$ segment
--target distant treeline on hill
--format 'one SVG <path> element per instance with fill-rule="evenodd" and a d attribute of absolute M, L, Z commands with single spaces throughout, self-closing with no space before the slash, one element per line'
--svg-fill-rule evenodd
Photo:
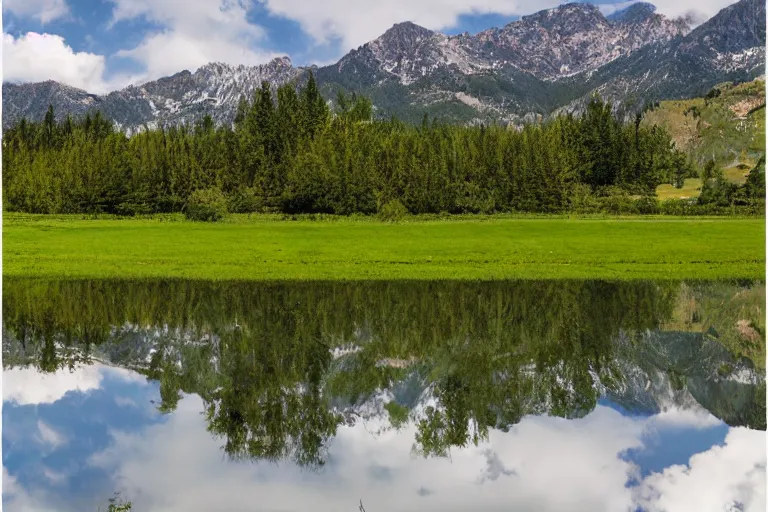
<path fill-rule="evenodd" d="M 276 99 L 266 82 L 251 101 L 242 100 L 233 126 L 216 127 L 208 116 L 194 126 L 151 128 L 131 137 L 115 130 L 112 122 L 99 114 L 76 120 L 56 120 L 52 107 L 41 124 L 23 120 L 3 134 L 3 206 L 8 211 L 35 213 L 108 213 L 121 215 L 184 212 L 192 218 L 213 220 L 228 212 L 261 212 L 358 214 L 395 213 L 589 212 L 690 214 L 764 211 L 764 164 L 753 172 L 746 185 L 738 187 L 718 178 L 711 170 L 698 203 L 656 200 L 655 189 L 661 183 L 679 183 L 700 173 L 674 145 L 664 129 L 642 127 L 639 120 L 625 124 L 614 117 L 609 106 L 595 99 L 580 117 L 566 116 L 518 130 L 497 126 L 447 126 L 425 120 L 419 127 L 395 120 L 373 120 L 373 108 L 368 98 L 339 96 L 335 113 L 330 110 L 312 77 L 301 91 L 289 84 L 278 88 Z"/>

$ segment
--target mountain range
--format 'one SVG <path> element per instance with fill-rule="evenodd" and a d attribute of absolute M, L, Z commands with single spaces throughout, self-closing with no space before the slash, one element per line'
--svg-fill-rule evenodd
<path fill-rule="evenodd" d="M 231 123 L 241 97 L 250 97 L 265 79 L 275 86 L 291 81 L 302 84 L 312 70 L 325 96 L 332 102 L 338 90 L 370 96 L 378 116 L 394 115 L 406 121 L 419 121 L 424 114 L 450 122 L 472 123 L 493 121 L 517 124 L 564 112 L 579 112 L 595 93 L 627 113 L 639 110 L 649 102 L 702 95 L 719 82 L 749 80 L 765 74 L 765 3 L 761 0 L 739 0 L 694 29 L 689 18 L 670 19 L 655 12 L 653 4 L 637 3 L 606 17 L 595 5 L 574 2 L 526 16 L 501 28 L 493 28 L 474 34 L 444 35 L 405 21 L 395 25 L 378 38 L 348 53 L 330 66 L 295 67 L 287 56 L 259 66 L 235 66 L 219 63 L 206 64 L 193 72 L 187 71 L 99 96 L 53 81 L 3 85 L 3 129 L 24 118 L 40 120 L 50 104 L 58 115 L 79 116 L 98 110 L 114 121 L 118 127 L 130 133 L 144 126 L 193 122 L 209 113 L 217 123 Z"/>

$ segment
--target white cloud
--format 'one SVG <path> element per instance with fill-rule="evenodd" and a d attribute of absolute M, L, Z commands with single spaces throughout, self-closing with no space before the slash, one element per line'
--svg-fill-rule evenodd
<path fill-rule="evenodd" d="M 192 2 L 185 0 L 112 0 L 114 7 L 112 23 L 141 17 L 164 26 L 162 30 L 151 33 L 135 48 L 119 51 L 116 56 L 127 57 L 136 60 L 146 67 L 146 79 L 153 79 L 187 69 L 192 71 L 209 62 L 220 61 L 232 64 L 259 64 L 279 55 L 260 50 L 257 45 L 263 40 L 264 32 L 261 27 L 248 22 L 246 18 L 249 2 L 229 0 L 201 0 Z"/>
<path fill-rule="evenodd" d="M 683 512 L 720 512 L 726 510 L 737 510 L 745 512 L 761 512 L 766 510 L 766 433 L 761 431 L 753 431 L 743 428 L 732 428 L 726 438 L 724 447 L 717 446 L 705 452 L 694 455 L 686 466 L 676 465 L 646 477 L 638 490 L 641 504 L 650 512 L 671 510 Z M 738 503 L 742 508 L 735 508 Z"/>
<path fill-rule="evenodd" d="M 38 19 L 41 23 L 45 24 L 57 19 L 61 18 L 69 14 L 69 8 L 65 0 L 4 0 L 2 8 L 8 11 L 19 17 Z"/>
<path fill-rule="evenodd" d="M 102 93 L 124 86 L 132 78 L 121 76 L 116 76 L 109 80 L 104 80 L 105 64 L 105 56 L 86 52 L 75 52 L 60 35 L 30 32 L 17 38 L 3 33 L 3 80 L 13 82 L 33 82 L 53 80 L 94 93 Z"/>
<path fill-rule="evenodd" d="M 656 12 L 664 15 L 670 18 L 674 18 L 691 15 L 694 20 L 698 23 L 710 18 L 729 5 L 733 4 L 737 0 L 647 0 L 658 8 Z M 615 4 L 601 4 L 600 7 L 602 12 L 607 15 L 638 2 L 636 1 L 627 1 Z"/>

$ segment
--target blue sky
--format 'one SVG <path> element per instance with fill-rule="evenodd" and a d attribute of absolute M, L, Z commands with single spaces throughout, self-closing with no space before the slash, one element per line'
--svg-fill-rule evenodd
<path fill-rule="evenodd" d="M 366 503 L 388 503 L 394 508 L 418 508 L 422 510 L 470 509 L 561 510 L 633 509 L 690 511 L 723 510 L 735 501 L 744 504 L 747 512 L 765 510 L 765 432 L 729 427 L 702 410 L 668 410 L 660 414 L 635 416 L 604 400 L 586 417 L 574 420 L 546 417 L 527 417 L 506 433 L 493 430 L 487 443 L 452 450 L 450 459 L 412 457 L 411 448 L 415 433 L 413 425 L 380 433 L 376 418 L 350 427 L 340 427 L 331 445 L 328 465 L 319 472 L 303 471 L 289 463 L 233 463 L 222 457 L 222 441 L 207 434 L 202 401 L 194 395 L 184 396 L 174 414 L 160 415 L 149 401 L 158 399 L 158 385 L 130 371 L 99 365 L 43 376 L 30 369 L 6 370 L 3 376 L 3 508 L 9 512 L 46 510 L 53 504 L 59 510 L 97 510 L 117 490 L 134 502 L 136 510 L 247 510 L 256 501 L 265 509 L 353 509 L 361 496 Z"/>
<path fill-rule="evenodd" d="M 252 65 L 265 62 L 277 56 L 288 55 L 298 65 L 333 63 L 348 51 L 377 37 L 394 23 L 408 21 L 448 33 L 475 32 L 494 26 L 501 26 L 523 15 L 560 4 L 557 0 L 255 0 L 3 0 L 3 74 L 6 81 L 35 81 L 53 79 L 100 94 L 129 84 L 166 76 L 185 69 L 193 70 L 210 61 Z M 709 17 L 733 0 L 657 0 L 659 12 L 673 17 L 694 10 Z M 614 10 L 617 0 L 600 0 L 604 12 Z"/>

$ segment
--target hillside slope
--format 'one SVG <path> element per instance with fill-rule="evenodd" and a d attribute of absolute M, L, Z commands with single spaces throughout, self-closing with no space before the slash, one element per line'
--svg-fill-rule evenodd
<path fill-rule="evenodd" d="M 686 152 L 698 167 L 703 167 L 706 162 L 713 159 L 729 180 L 742 185 L 750 171 L 766 153 L 765 134 L 765 118 L 766 90 L 764 78 L 751 81 L 738 84 L 729 82 L 718 84 L 706 96 L 685 100 L 673 100 L 663 101 L 645 113 L 642 123 L 647 126 L 659 125 L 665 128 L 670 134 L 677 147 Z M 694 178 L 686 180 L 684 188 L 676 189 L 669 185 L 662 185 L 657 192 L 660 198 L 688 198 L 698 196 L 702 181 Z"/>

